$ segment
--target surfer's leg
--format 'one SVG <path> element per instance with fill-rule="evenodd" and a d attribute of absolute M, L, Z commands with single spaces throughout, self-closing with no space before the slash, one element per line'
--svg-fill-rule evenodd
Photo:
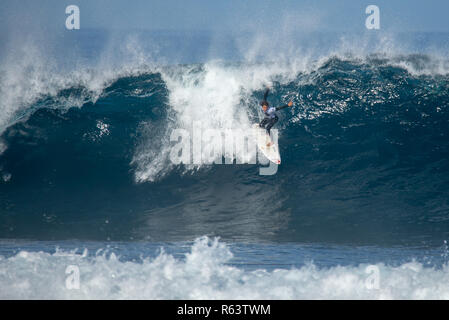
<path fill-rule="evenodd" d="M 277 115 L 274 118 L 270 119 L 269 123 L 267 124 L 266 129 L 269 136 L 270 134 L 270 130 L 273 126 L 279 119 Z"/>
<path fill-rule="evenodd" d="M 270 119 L 269 118 L 265 118 L 260 122 L 259 127 L 260 127 L 262 128 L 266 126 Z"/>

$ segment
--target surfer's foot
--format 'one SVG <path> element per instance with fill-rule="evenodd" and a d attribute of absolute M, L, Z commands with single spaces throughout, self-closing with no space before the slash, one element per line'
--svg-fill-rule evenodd
<path fill-rule="evenodd" d="M 269 143 L 268 142 L 266 146 L 269 147 L 273 144 L 270 142 Z"/>

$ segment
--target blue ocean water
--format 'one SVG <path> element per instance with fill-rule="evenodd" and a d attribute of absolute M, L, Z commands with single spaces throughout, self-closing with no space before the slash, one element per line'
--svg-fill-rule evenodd
<path fill-rule="evenodd" d="M 88 30 L 55 39 L 47 46 L 25 41 L 13 49 L 7 45 L 0 53 L 0 284 L 0 298 L 98 298 L 201 299 L 205 298 L 288 299 L 304 298 L 395 299 L 449 298 L 449 275 L 447 263 L 449 167 L 449 83 L 446 34 L 434 33 L 392 35 L 316 34 L 292 37 L 274 50 L 254 50 L 251 34 L 220 36 L 205 33 L 141 32 L 110 34 L 100 30 Z M 278 106 L 292 99 L 295 107 L 279 112 L 279 144 L 282 162 L 273 176 L 259 175 L 260 164 L 175 164 L 170 160 L 172 131 L 181 129 L 188 132 L 196 122 L 204 128 L 248 130 L 261 116 L 258 105 L 267 84 L 271 87 L 269 102 Z M 81 278 L 79 289 L 67 289 L 67 266 L 76 266 Z"/>

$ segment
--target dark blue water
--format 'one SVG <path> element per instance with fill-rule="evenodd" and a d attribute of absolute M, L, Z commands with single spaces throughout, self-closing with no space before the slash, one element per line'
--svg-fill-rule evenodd
<path fill-rule="evenodd" d="M 389 65 L 389 61 L 371 58 L 363 62 L 330 58 L 310 73 L 301 73 L 288 84 L 274 83 L 271 99 L 275 103 L 285 95 L 294 95 L 295 106 L 291 114 L 281 114 L 279 143 L 283 162 L 275 176 L 259 177 L 255 165 L 235 166 L 215 165 L 188 175 L 180 174 L 181 166 L 172 169 L 157 181 L 136 183 L 136 167 L 132 162 L 139 140 L 148 133 L 138 129 L 143 121 L 156 129 L 166 125 L 169 107 L 169 93 L 159 73 L 151 73 L 117 79 L 104 89 L 97 101 L 64 110 L 53 106 L 58 103 L 54 96 L 45 96 L 30 107 L 34 110 L 26 120 L 13 124 L 4 131 L 2 139 L 8 147 L 0 159 L 4 179 L 0 185 L 0 233 L 3 238 L 112 240 L 147 239 L 160 241 L 187 240 L 203 234 L 218 235 L 226 239 L 363 244 L 441 244 L 448 236 L 449 147 L 448 136 L 449 81 L 446 75 L 412 75 L 406 69 Z M 83 88 L 69 88 L 57 93 L 57 98 L 82 95 Z M 413 56 L 405 59 L 418 65 L 427 57 Z M 254 91 L 250 95 L 260 99 L 261 91 Z M 158 132 L 150 132 L 153 139 L 160 139 Z M 259 203 L 254 212 L 254 201 Z"/>

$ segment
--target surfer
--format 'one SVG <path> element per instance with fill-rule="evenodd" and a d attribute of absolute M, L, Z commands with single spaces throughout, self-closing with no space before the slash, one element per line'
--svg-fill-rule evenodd
<path fill-rule="evenodd" d="M 267 98 L 270 89 L 266 89 L 263 100 L 260 103 L 261 106 L 264 114 L 265 115 L 264 119 L 260 122 L 259 127 L 264 128 L 265 128 L 269 136 L 270 134 L 270 130 L 273 126 L 279 119 L 277 115 L 276 116 L 276 111 L 278 111 L 285 108 L 294 106 L 292 101 L 288 102 L 288 104 L 278 107 L 270 107 Z M 272 143 L 271 142 L 267 144 L 268 148 Z"/>

